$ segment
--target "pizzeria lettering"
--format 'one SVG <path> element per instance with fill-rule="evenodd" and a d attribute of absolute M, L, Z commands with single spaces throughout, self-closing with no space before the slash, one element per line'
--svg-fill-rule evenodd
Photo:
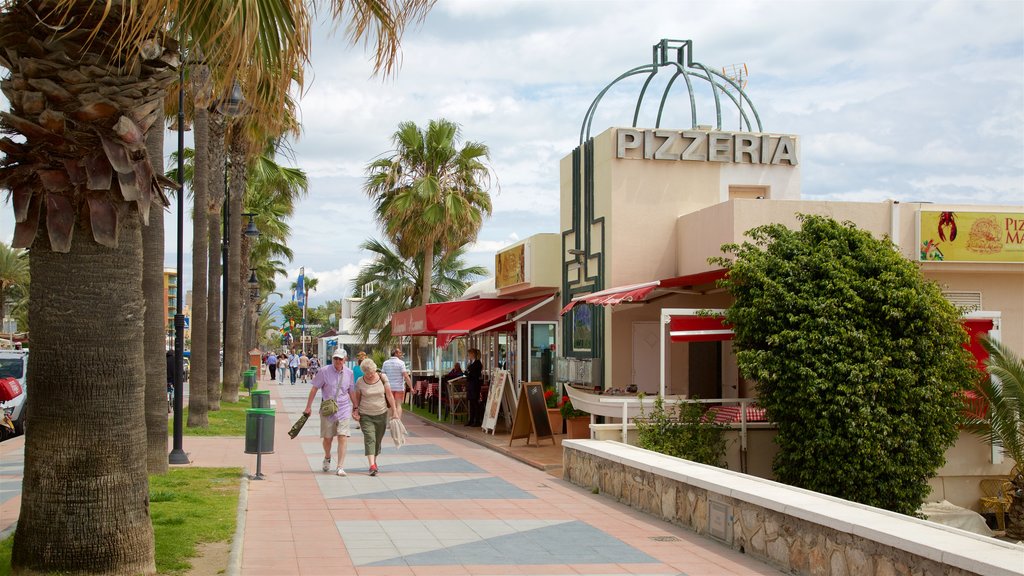
<path fill-rule="evenodd" d="M 767 134 L 697 130 L 631 129 L 619 128 L 617 132 L 616 158 L 628 159 L 717 162 L 730 163 L 784 165 L 797 166 L 798 162 L 795 137 L 786 135 L 776 136 Z"/>
<path fill-rule="evenodd" d="M 1024 244 L 1024 219 L 1005 218 L 1005 228 L 1006 234 L 1005 239 L 1005 243 L 1018 244 Z"/>

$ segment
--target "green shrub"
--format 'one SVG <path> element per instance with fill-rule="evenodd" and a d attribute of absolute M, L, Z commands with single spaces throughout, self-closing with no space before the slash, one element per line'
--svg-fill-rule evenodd
<path fill-rule="evenodd" d="M 725 467 L 724 458 L 727 445 L 724 435 L 729 426 L 714 423 L 712 418 L 706 418 L 707 410 L 705 406 L 693 401 L 681 401 L 674 405 L 666 406 L 663 397 L 655 400 L 653 411 L 648 415 L 641 410 L 641 417 L 635 420 L 638 432 L 639 444 L 642 448 L 704 464 Z"/>
<path fill-rule="evenodd" d="M 978 377 L 969 354 L 961 345 L 967 341 L 958 310 L 943 297 L 938 285 L 923 278 L 917 265 L 904 257 L 889 241 L 876 239 L 867 231 L 821 216 L 801 215 L 799 231 L 775 223 L 746 232 L 752 241 L 722 247 L 736 259 L 712 259 L 729 270 L 721 284 L 736 298 L 725 317 L 734 326 L 738 365 L 744 377 L 757 381 L 758 401 L 779 429 L 775 440 L 780 449 L 772 467 L 780 482 L 911 515 L 930 492 L 928 481 L 944 462 L 944 452 L 956 441 L 963 402 L 958 394 Z"/>

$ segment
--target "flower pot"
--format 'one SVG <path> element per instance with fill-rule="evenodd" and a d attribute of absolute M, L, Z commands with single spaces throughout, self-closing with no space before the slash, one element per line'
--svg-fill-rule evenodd
<path fill-rule="evenodd" d="M 579 416 L 566 419 L 567 436 L 571 439 L 590 439 L 590 431 L 589 427 L 590 423 L 590 416 Z"/>
<path fill-rule="evenodd" d="M 548 408 L 547 410 L 550 426 L 553 434 L 557 435 L 562 433 L 563 427 L 563 419 L 559 409 L 555 408 Z"/>

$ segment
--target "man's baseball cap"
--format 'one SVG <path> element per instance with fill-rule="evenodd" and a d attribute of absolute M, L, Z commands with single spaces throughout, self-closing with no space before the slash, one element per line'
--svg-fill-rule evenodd
<path fill-rule="evenodd" d="M 332 358 L 338 358 L 347 359 L 347 353 L 345 349 L 339 346 L 332 354 Z"/>

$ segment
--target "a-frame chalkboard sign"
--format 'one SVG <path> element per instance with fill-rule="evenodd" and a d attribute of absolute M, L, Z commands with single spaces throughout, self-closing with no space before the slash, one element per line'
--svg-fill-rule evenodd
<path fill-rule="evenodd" d="M 543 384 L 539 382 L 523 382 L 518 401 L 510 441 L 510 446 L 515 439 L 526 438 L 529 446 L 531 433 L 535 438 L 538 447 L 542 439 L 551 439 L 552 443 L 556 444 L 547 415 L 547 405 L 544 397 Z"/>

